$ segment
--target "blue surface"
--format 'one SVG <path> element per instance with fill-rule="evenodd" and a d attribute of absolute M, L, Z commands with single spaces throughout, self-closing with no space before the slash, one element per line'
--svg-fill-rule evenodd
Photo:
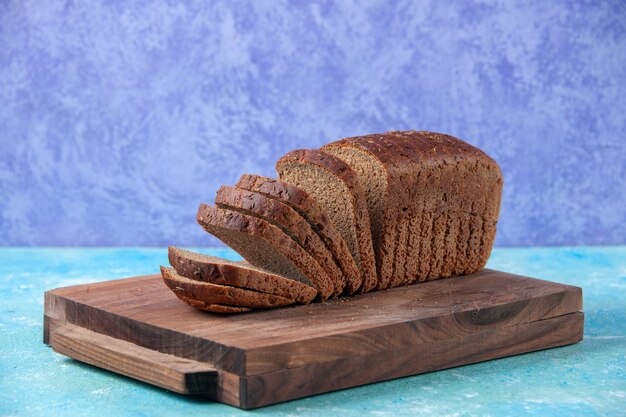
<path fill-rule="evenodd" d="M 424 129 L 453 134 L 485 149 L 503 166 L 506 186 L 497 245 L 626 244 L 626 139 L 626 2 L 621 0 L 487 1 L 386 0 L 348 1 L 103 1 L 0 1 L 0 246 L 161 246 L 169 244 L 216 245 L 193 220 L 199 201 L 211 201 L 219 184 L 232 184 L 242 172 L 273 174 L 273 161 L 292 148 L 313 147 L 346 136 L 396 129 Z"/>
<path fill-rule="evenodd" d="M 333 415 L 342 416 L 513 416 L 520 415 L 553 416 L 626 416 L 626 247 L 581 248 L 496 249 L 488 265 L 493 268 L 584 287 L 585 339 L 579 344 L 331 393 L 246 412 L 224 405 L 184 397 L 71 360 L 55 353 L 42 343 L 43 291 L 56 287 L 156 272 L 159 265 L 167 262 L 165 249 L 0 249 L 0 416 L 152 416 L 242 416 L 246 415 L 307 416 Z M 210 253 L 231 257 L 235 254 L 226 249 L 213 249 Z"/>

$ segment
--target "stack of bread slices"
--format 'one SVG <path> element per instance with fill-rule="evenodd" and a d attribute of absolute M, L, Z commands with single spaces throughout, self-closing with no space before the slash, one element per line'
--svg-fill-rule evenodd
<path fill-rule="evenodd" d="M 483 268 L 490 254 L 495 236 L 503 184 L 501 171 L 496 162 L 479 149 L 451 136 L 425 131 L 396 131 L 339 140 L 317 149 L 297 150 L 284 155 L 276 164 L 278 180 L 245 173 L 234 186 L 223 186 L 218 190 L 214 205 L 200 204 L 196 219 L 203 228 L 240 254 L 246 261 L 236 262 L 170 247 L 169 258 L 172 268 L 161 267 L 164 282 L 181 300 L 199 309 L 220 313 L 236 313 L 295 304 L 302 304 L 385 289 L 440 278 L 473 273 Z"/>

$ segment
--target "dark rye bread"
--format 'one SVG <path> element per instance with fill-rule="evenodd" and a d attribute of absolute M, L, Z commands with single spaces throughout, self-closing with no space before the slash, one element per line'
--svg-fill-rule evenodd
<path fill-rule="evenodd" d="M 250 174 L 243 174 L 236 185 L 237 188 L 252 191 L 281 202 L 292 208 L 304 218 L 323 241 L 346 278 L 345 294 L 352 294 L 361 287 L 362 280 L 360 272 L 351 254 L 345 241 L 330 219 L 323 207 L 316 200 L 303 190 L 294 185 L 276 179 Z"/>
<path fill-rule="evenodd" d="M 242 256 L 246 261 L 255 266 L 267 269 L 275 273 L 307 284 L 317 288 L 319 299 L 326 300 L 334 293 L 334 284 L 325 272 L 314 259 L 291 238 L 275 226 L 264 220 L 234 211 L 215 207 L 205 204 L 201 204 L 197 214 L 197 221 L 205 230 L 218 238 Z"/>
<path fill-rule="evenodd" d="M 208 304 L 220 304 L 238 307 L 255 308 L 269 308 L 294 304 L 295 300 L 290 298 L 244 289 L 198 281 L 187 278 L 180 275 L 172 268 L 161 267 L 161 274 L 166 285 L 177 295 L 181 295 L 186 298 Z"/>
<path fill-rule="evenodd" d="M 180 294 L 175 293 L 176 296 L 182 301 L 197 309 L 214 313 L 227 314 L 233 314 L 247 312 L 252 311 L 252 308 L 243 307 L 239 307 L 220 304 L 211 304 L 196 300 L 191 299 Z"/>
<path fill-rule="evenodd" d="M 217 207 L 228 209 L 260 218 L 279 228 L 294 240 L 317 261 L 334 283 L 334 296 L 340 295 L 345 288 L 346 280 L 342 272 L 338 267 L 330 253 L 318 235 L 304 218 L 289 206 L 281 202 L 267 197 L 259 193 L 230 186 L 221 186 L 216 195 L 215 203 Z"/>
<path fill-rule="evenodd" d="M 277 162 L 276 167 L 280 179 L 285 182 L 293 184 L 303 189 L 310 195 L 315 198 L 326 211 L 332 222 L 339 231 L 346 243 L 361 272 L 362 280 L 362 285 L 359 291 L 364 292 L 374 289 L 377 285 L 376 267 L 372 241 L 370 223 L 365 192 L 356 173 L 346 163 L 330 154 L 319 150 L 297 150 L 288 153 Z"/>
<path fill-rule="evenodd" d="M 483 268 L 489 256 L 494 240 L 503 184 L 501 172 L 497 163 L 480 150 L 454 137 L 430 132 L 407 131 L 378 134 L 344 139 L 324 146 L 324 150 L 342 159 L 359 174 L 365 186 L 371 220 L 379 274 L 385 287 L 475 272 Z"/>
<path fill-rule="evenodd" d="M 254 290 L 294 299 L 300 303 L 310 303 L 317 294 L 317 290 L 306 284 L 276 274 L 266 269 L 256 267 L 245 262 L 237 262 L 198 253 L 170 246 L 168 250 L 169 262 L 179 275 L 193 280 Z"/>
<path fill-rule="evenodd" d="M 393 160 L 387 161 L 381 161 L 376 155 L 369 151 L 368 147 L 377 144 L 374 140 L 367 144 L 348 138 L 324 146 L 320 149 L 339 158 L 351 167 L 359 176 L 365 191 L 372 232 L 372 238 L 376 260 L 378 280 L 378 288 L 381 289 L 389 287 L 394 277 L 394 273 L 397 268 L 395 246 L 398 232 L 394 225 L 393 233 L 384 233 L 384 228 L 395 222 L 397 214 L 391 210 L 386 210 L 388 206 L 396 204 L 386 204 L 388 198 L 392 198 L 394 203 L 404 197 L 403 193 L 407 191 L 401 180 L 406 174 L 406 163 L 404 167 Z M 420 233 L 419 229 L 414 229 L 414 233 Z"/>

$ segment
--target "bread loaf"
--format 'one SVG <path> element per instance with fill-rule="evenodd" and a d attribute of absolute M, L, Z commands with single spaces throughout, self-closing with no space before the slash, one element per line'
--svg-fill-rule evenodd
<path fill-rule="evenodd" d="M 372 221 L 372 231 L 377 261 L 380 282 L 396 285 L 462 274 L 470 274 L 484 267 L 494 240 L 502 190 L 502 175 L 497 163 L 480 150 L 454 137 L 430 132 L 409 131 L 388 133 L 343 139 L 324 146 L 324 150 L 340 158 L 359 174 L 367 191 L 368 210 Z"/>
<path fill-rule="evenodd" d="M 236 187 L 221 187 L 216 200 L 217 208 L 202 204 L 196 217 L 201 225 L 243 256 L 249 264 L 236 263 L 177 250 L 170 250 L 170 262 L 182 276 L 164 268 L 164 280 L 180 299 L 200 309 L 229 313 L 309 301 L 322 301 L 334 295 L 364 292 L 476 272 L 485 266 L 495 238 L 503 184 L 502 174 L 496 162 L 479 149 L 451 136 L 426 131 L 404 131 L 347 138 L 325 145 L 319 150 L 297 150 L 284 155 L 276 164 L 279 180 L 247 174 L 241 177 Z"/>

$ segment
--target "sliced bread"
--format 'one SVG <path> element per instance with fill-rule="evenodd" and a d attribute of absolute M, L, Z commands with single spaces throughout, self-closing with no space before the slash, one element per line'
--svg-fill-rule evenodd
<path fill-rule="evenodd" d="M 497 164 L 482 151 L 454 137 L 430 132 L 407 131 L 378 134 L 344 139 L 324 146 L 324 150 L 340 158 L 361 176 L 367 191 L 368 209 L 370 213 L 379 275 L 384 287 L 449 276 L 472 273 L 484 267 L 492 247 L 499 210 L 502 190 L 502 174 Z"/>
<path fill-rule="evenodd" d="M 392 160 L 382 159 L 368 149 L 378 143 L 365 144 L 352 138 L 347 138 L 324 146 L 320 149 L 335 156 L 351 167 L 358 175 L 365 192 L 372 233 L 372 239 L 376 260 L 379 289 L 388 288 L 398 274 L 393 275 L 398 266 L 396 247 L 396 241 L 400 238 L 401 228 L 391 230 L 384 230 L 397 221 L 398 213 L 387 208 L 399 204 L 394 200 L 403 200 L 407 197 L 402 193 L 406 189 L 405 180 L 408 164 Z M 421 229 L 413 229 L 412 233 L 419 233 Z M 393 202 L 389 202 L 388 198 L 394 198 Z M 402 155 L 407 158 L 406 153 L 402 151 Z M 392 190 L 396 190 L 394 196 Z"/>
<path fill-rule="evenodd" d="M 294 240 L 317 261 L 334 283 L 334 295 L 340 295 L 345 288 L 346 280 L 342 272 L 335 262 L 332 255 L 321 240 L 319 236 L 305 219 L 293 209 L 284 203 L 267 197 L 260 193 L 229 186 L 221 186 L 216 195 L 215 202 L 217 207 L 228 209 L 260 218 L 279 228 Z"/>
<path fill-rule="evenodd" d="M 290 237 L 277 227 L 262 219 L 230 210 L 215 207 L 205 204 L 201 204 L 197 214 L 197 221 L 206 231 L 214 235 L 237 252 L 252 265 L 270 270 L 275 273 L 310 285 L 317 289 L 320 299 L 325 300 L 334 293 L 334 283 L 316 261 L 299 245 Z"/>
<path fill-rule="evenodd" d="M 221 304 L 239 307 L 256 308 L 269 308 L 294 304 L 294 299 L 256 291 L 221 285 L 198 281 L 187 278 L 180 275 L 172 268 L 161 267 L 161 274 L 166 285 L 176 294 L 194 300 L 208 304 Z"/>
<path fill-rule="evenodd" d="M 365 192 L 356 173 L 344 162 L 338 158 L 321 150 L 297 150 L 288 153 L 277 162 L 276 167 L 280 179 L 285 182 L 294 184 L 316 199 L 325 210 L 332 222 L 339 231 L 346 243 L 361 272 L 362 280 L 361 292 L 369 291 L 377 287 L 376 265 L 372 241 L 370 223 Z"/>
<path fill-rule="evenodd" d="M 199 281 L 248 289 L 269 293 L 293 299 L 300 303 L 310 303 L 317 294 L 317 290 L 310 286 L 301 282 L 278 275 L 266 269 L 256 267 L 245 262 L 237 262 L 198 253 L 170 246 L 168 250 L 169 262 L 179 275 Z"/>
<path fill-rule="evenodd" d="M 346 284 L 345 293 L 352 294 L 361 287 L 362 279 L 361 274 L 353 257 L 345 241 L 330 219 L 325 210 L 316 200 L 303 190 L 296 186 L 276 179 L 250 174 L 243 174 L 236 185 L 237 188 L 252 191 L 281 202 L 292 208 L 306 220 L 322 240 L 346 278 Z"/>
<path fill-rule="evenodd" d="M 182 301 L 197 309 L 211 312 L 215 313 L 226 314 L 233 314 L 247 312 L 254 310 L 246 307 L 239 307 L 220 304 L 213 304 L 207 303 L 189 298 L 179 293 L 174 294 Z"/>

